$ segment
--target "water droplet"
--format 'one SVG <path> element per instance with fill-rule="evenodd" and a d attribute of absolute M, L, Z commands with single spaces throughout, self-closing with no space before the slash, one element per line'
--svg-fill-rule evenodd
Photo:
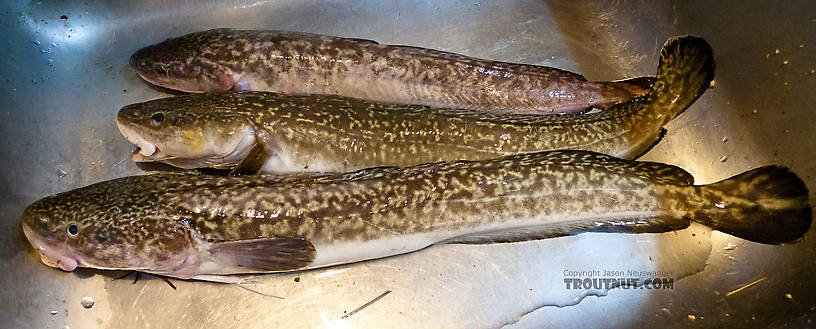
<path fill-rule="evenodd" d="M 36 45 L 40 45 L 42 43 L 40 41 L 36 40 L 35 40 L 32 42 Z"/>
<path fill-rule="evenodd" d="M 51 315 L 55 315 L 59 313 L 57 312 L 59 311 L 54 310 L 50 311 L 50 313 Z"/>
<path fill-rule="evenodd" d="M 788 129 L 786 129 L 785 132 L 786 134 L 790 134 L 790 130 Z"/>
<path fill-rule="evenodd" d="M 752 113 L 755 114 L 759 113 L 758 112 L 758 110 L 757 109 L 753 109 Z"/>
<path fill-rule="evenodd" d="M 92 298 L 88 296 L 86 296 L 81 299 L 81 304 L 84 308 L 89 309 L 93 307 L 95 303 L 95 300 Z"/>
<path fill-rule="evenodd" d="M 68 173 L 65 171 L 61 169 L 58 169 L 58 178 L 61 179 L 65 177 Z"/>
<path fill-rule="evenodd" d="M 696 316 L 692 314 L 689 314 L 688 317 L 688 319 L 692 321 L 696 320 Z"/>
<path fill-rule="evenodd" d="M 728 242 L 728 244 L 722 249 L 727 250 L 734 250 L 736 247 L 737 246 L 731 243 L 732 242 Z"/>
<path fill-rule="evenodd" d="M 782 64 L 785 65 L 789 64 L 789 61 L 788 60 L 784 60 Z"/>
<path fill-rule="evenodd" d="M 780 50 L 779 49 L 775 49 L 774 53 L 777 54 L 781 53 L 780 52 Z"/>
<path fill-rule="evenodd" d="M 791 299 L 792 299 L 792 295 L 790 293 L 786 293 L 784 296 L 786 297 L 784 298 Z"/>
<path fill-rule="evenodd" d="M 710 86 L 708 87 L 713 88 L 716 86 L 716 80 L 712 80 L 710 83 Z"/>
<path fill-rule="evenodd" d="M 804 48 L 804 44 L 800 44 L 799 47 L 800 48 Z"/>
<path fill-rule="evenodd" d="M 722 155 L 724 156 L 720 157 L 719 161 L 722 162 L 726 162 L 728 158 L 728 155 Z"/>
<path fill-rule="evenodd" d="M 725 203 L 721 201 L 722 202 L 718 202 L 713 205 L 718 208 L 723 209 L 727 206 L 726 205 Z"/>
<path fill-rule="evenodd" d="M 728 140 L 728 138 L 727 137 L 723 137 L 722 142 L 722 143 L 726 143 Z"/>

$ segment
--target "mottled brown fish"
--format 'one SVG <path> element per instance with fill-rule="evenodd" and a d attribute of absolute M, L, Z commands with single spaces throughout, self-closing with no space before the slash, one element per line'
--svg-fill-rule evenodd
<path fill-rule="evenodd" d="M 582 111 L 590 107 L 603 108 L 647 94 L 652 79 L 648 77 L 612 82 L 589 82 L 581 75 L 549 67 L 491 61 L 435 50 L 405 46 L 383 45 L 373 41 L 290 32 L 215 29 L 181 36 L 141 49 L 131 56 L 130 65 L 143 79 L 155 85 L 190 92 L 237 90 L 269 91 L 293 94 L 314 94 L 337 95 L 390 103 L 469 109 L 501 113 L 551 114 Z"/>
<path fill-rule="evenodd" d="M 809 228 L 812 217 L 806 186 L 793 172 L 778 166 L 761 167 L 716 183 L 694 186 L 691 175 L 678 167 L 652 162 L 634 162 L 585 151 L 552 151 L 478 161 L 441 162 L 406 168 L 382 167 L 341 174 L 312 176 L 280 176 L 258 175 L 231 177 L 168 173 L 115 179 L 45 198 L 30 205 L 22 214 L 22 229 L 45 263 L 70 271 L 79 266 L 103 269 L 134 270 L 182 278 L 231 281 L 231 274 L 277 272 L 307 269 L 385 257 L 415 251 L 437 243 L 487 243 L 524 241 L 594 231 L 639 233 L 662 232 L 687 227 L 689 219 L 738 237 L 761 243 L 775 244 L 798 240 Z"/>
<path fill-rule="evenodd" d="M 117 120 L 121 133 L 139 148 L 133 159 L 140 162 L 157 161 L 184 168 L 212 167 L 235 168 L 237 173 L 341 172 L 376 166 L 404 166 L 437 161 L 478 160 L 520 153 L 562 149 L 575 149 L 593 151 L 629 159 L 637 157 L 659 140 L 665 124 L 688 108 L 708 87 L 713 76 L 714 64 L 711 49 L 703 39 L 689 36 L 669 40 L 662 50 L 656 81 L 649 96 L 596 113 L 551 116 L 512 114 L 492 114 L 466 110 L 429 108 L 424 106 L 392 105 L 336 96 L 294 96 L 265 92 L 232 92 L 185 95 L 129 105 L 120 110 Z"/>

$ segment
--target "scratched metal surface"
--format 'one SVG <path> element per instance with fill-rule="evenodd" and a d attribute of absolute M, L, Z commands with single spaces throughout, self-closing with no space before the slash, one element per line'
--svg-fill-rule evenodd
<path fill-rule="evenodd" d="M 44 266 L 23 239 L 17 219 L 26 205 L 40 197 L 107 179 L 146 172 L 128 160 L 132 145 L 119 135 L 114 123 L 115 113 L 123 105 L 168 95 L 147 85 L 127 68 L 128 56 L 137 49 L 172 36 L 215 27 L 292 30 L 360 38 L 447 50 L 483 58 L 554 66 L 582 73 L 592 80 L 619 79 L 654 73 L 659 48 L 669 36 L 690 33 L 705 37 L 713 46 L 718 64 L 716 86 L 669 126 L 669 134 L 644 158 L 678 165 L 690 171 L 700 183 L 715 181 L 757 166 L 775 163 L 792 167 L 814 191 L 816 136 L 812 131 L 816 100 L 816 9 L 805 0 L 777 5 L 765 2 L 655 1 L 426 1 L 91 1 L 6 1 L 0 9 L 0 27 L 4 32 L 0 70 L 0 149 L 4 164 L 0 182 L 0 253 L 4 266 L 0 285 L 0 326 L 12 328 L 161 328 L 217 326 L 309 328 L 446 327 L 450 328 L 623 327 L 657 325 L 662 327 L 769 326 L 808 327 L 816 320 L 816 235 L 812 230 L 801 243 L 784 246 L 757 245 L 697 226 L 680 232 L 654 235 L 589 234 L 535 242 L 483 246 L 436 246 L 408 255 L 308 272 L 265 276 L 250 288 L 283 298 L 266 297 L 229 285 L 173 280 L 177 290 L 149 275 L 132 285 L 132 279 L 113 280 L 121 274 L 92 271 L 63 272 Z M 675 281 L 672 290 L 628 289 L 599 290 L 565 289 L 564 270 L 630 270 L 670 271 Z M 79 302 L 84 297 L 94 298 L 95 306 L 86 310 Z M 358 312 L 353 311 L 387 291 L 391 292 Z M 732 294 L 728 293 L 759 279 L 758 283 Z"/>

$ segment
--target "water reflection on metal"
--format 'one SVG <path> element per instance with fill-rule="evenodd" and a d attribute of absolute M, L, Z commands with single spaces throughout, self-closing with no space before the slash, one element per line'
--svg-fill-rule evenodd
<path fill-rule="evenodd" d="M 219 27 L 288 30 L 371 39 L 384 43 L 431 47 L 476 57 L 553 66 L 581 73 L 590 80 L 613 80 L 653 73 L 660 45 L 671 35 L 700 34 L 713 45 L 718 65 L 716 83 L 693 107 L 668 125 L 668 135 L 643 159 L 670 163 L 690 170 L 699 185 L 770 163 L 787 165 L 802 176 L 814 191 L 812 158 L 816 143 L 810 111 L 816 102 L 816 79 L 812 59 L 816 57 L 816 47 L 798 47 L 813 32 L 813 5 L 806 1 L 787 2 L 784 7 L 770 2 L 695 3 L 602 1 L 371 1 L 145 1 L 3 2 L 1 26 L 5 33 L 4 65 L 0 66 L 0 152 L 6 155 L 0 190 L 0 255 L 9 266 L 3 273 L 0 306 L 9 317 L 5 327 L 219 327 L 436 327 L 573 327 L 686 326 L 694 315 L 694 326 L 747 326 L 771 323 L 805 327 L 816 296 L 807 292 L 816 290 L 816 269 L 811 265 L 816 244 L 812 231 L 802 242 L 776 247 L 757 245 L 697 226 L 681 231 L 655 235 L 593 234 L 522 243 L 490 245 L 439 245 L 409 255 L 318 270 L 261 276 L 252 288 L 283 299 L 269 298 L 224 284 L 175 280 L 177 291 L 149 274 L 137 282 L 111 279 L 120 273 L 81 270 L 69 273 L 45 267 L 20 236 L 18 218 L 26 204 L 40 197 L 103 180 L 146 172 L 128 160 L 132 150 L 114 124 L 116 110 L 127 104 L 172 95 L 142 82 L 127 66 L 130 54 L 143 46 L 197 30 Z M 594 290 L 566 289 L 564 271 L 568 269 L 671 271 L 675 277 L 673 290 L 631 289 Z M 752 293 L 752 298 L 725 298 L 726 294 L 763 276 L 768 278 L 736 294 Z M 345 320 L 341 317 L 385 291 L 393 293 Z M 95 302 L 91 309 L 82 308 L 81 299 L 91 295 Z M 726 162 L 716 161 L 724 154 L 730 154 Z M 781 299 L 784 303 L 754 303 Z"/>

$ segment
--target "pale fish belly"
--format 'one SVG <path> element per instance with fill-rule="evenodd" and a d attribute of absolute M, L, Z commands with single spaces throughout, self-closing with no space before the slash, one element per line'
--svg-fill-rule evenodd
<path fill-rule="evenodd" d="M 485 237 L 487 241 L 492 237 L 500 239 L 515 235 L 537 234 L 555 237 L 565 234 L 576 234 L 588 231 L 585 227 L 603 226 L 606 231 L 611 224 L 626 227 L 644 223 L 639 219 L 660 216 L 680 216 L 666 212 L 646 211 L 624 212 L 604 212 L 600 209 L 598 212 L 573 215 L 537 216 L 498 221 L 458 230 L 442 230 L 424 233 L 404 234 L 395 231 L 390 237 L 386 232 L 384 237 L 375 240 L 361 241 L 344 241 L 340 242 L 317 240 L 313 241 L 316 252 L 315 260 L 307 267 L 309 269 L 399 255 L 419 250 L 438 243 L 473 243 L 472 237 Z M 574 231 L 569 231 L 572 226 L 581 228 Z"/>
<path fill-rule="evenodd" d="M 352 167 L 346 162 L 329 159 L 317 153 L 298 152 L 294 150 L 287 150 L 285 145 L 274 155 L 267 159 L 259 171 L 261 173 L 286 174 L 309 172 L 343 172 L 361 168 Z"/>

